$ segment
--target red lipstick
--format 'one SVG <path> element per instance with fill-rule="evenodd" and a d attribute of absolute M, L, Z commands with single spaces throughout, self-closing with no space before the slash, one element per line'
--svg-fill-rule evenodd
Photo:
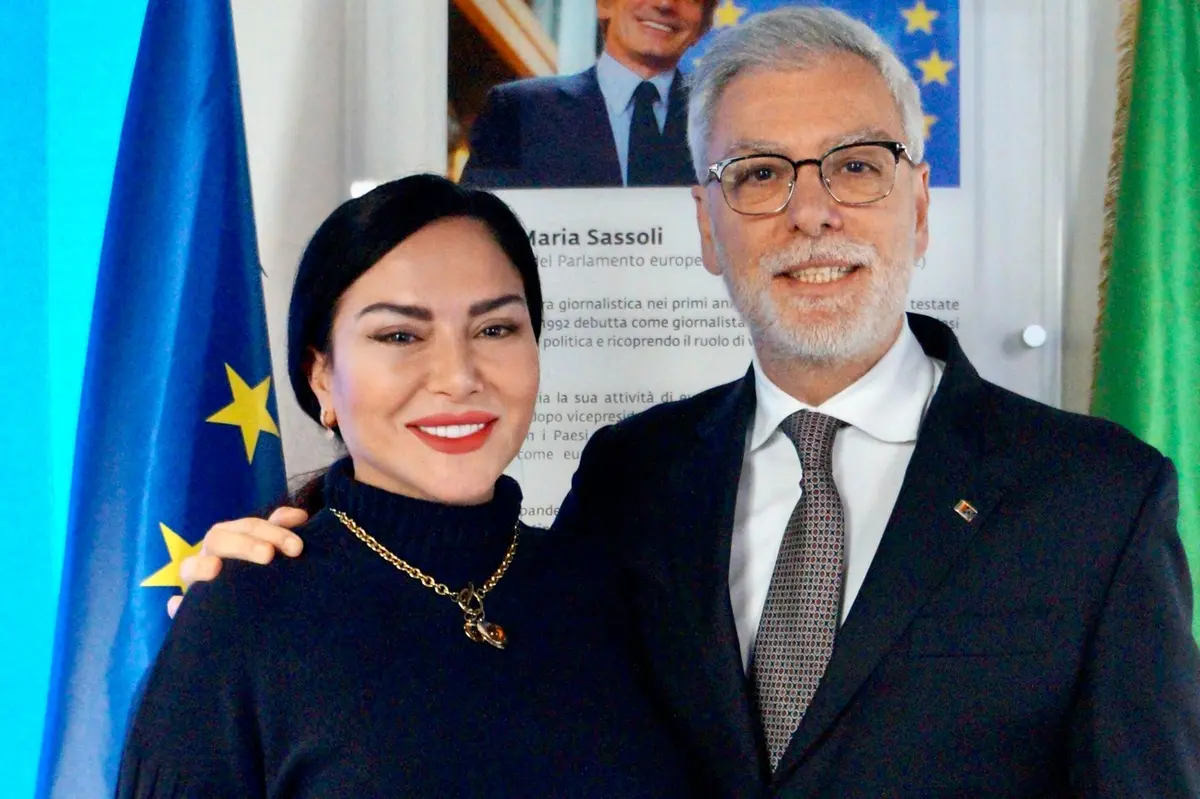
<path fill-rule="evenodd" d="M 495 414 L 478 411 L 471 411 L 457 414 L 444 413 L 432 415 L 408 422 L 406 426 L 420 440 L 432 449 L 445 454 L 464 454 L 478 450 L 485 444 L 491 433 L 498 418 Z M 447 428 L 465 425 L 483 425 L 480 429 L 468 435 L 453 437 L 429 432 L 430 428 Z M 456 432 L 447 430 L 442 432 Z"/>

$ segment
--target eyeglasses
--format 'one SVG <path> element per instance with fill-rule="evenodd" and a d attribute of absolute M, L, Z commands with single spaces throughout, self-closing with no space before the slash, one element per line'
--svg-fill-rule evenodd
<path fill-rule="evenodd" d="M 816 165 L 822 185 L 834 200 L 844 205 L 859 206 L 875 202 L 888 196 L 893 189 L 901 155 L 912 164 L 906 145 L 893 141 L 871 141 L 843 145 L 830 150 L 818 159 L 803 159 L 794 161 L 780 154 L 758 154 L 735 156 L 710 165 L 704 184 L 719 181 L 724 198 L 731 209 L 743 215 L 766 215 L 781 212 L 788 204 L 793 194 L 799 169 L 808 164 Z"/>

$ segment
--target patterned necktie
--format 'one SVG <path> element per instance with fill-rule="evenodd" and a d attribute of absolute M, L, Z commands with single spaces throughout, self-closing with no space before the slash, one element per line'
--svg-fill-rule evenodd
<path fill-rule="evenodd" d="M 819 413 L 803 410 L 791 415 L 779 426 L 797 448 L 802 464 L 802 495 L 790 517 L 779 550 L 756 639 L 751 673 L 773 771 L 777 766 L 816 691 L 831 656 L 841 608 L 844 555 L 844 512 L 832 475 L 832 448 L 835 434 L 846 423 Z"/>
<path fill-rule="evenodd" d="M 653 108 L 653 103 L 660 99 L 658 89 L 650 81 L 642 81 L 635 90 L 633 97 L 633 114 L 630 128 L 627 171 L 627 186 L 647 186 L 657 184 L 656 176 L 661 158 L 659 154 L 661 136 Z"/>

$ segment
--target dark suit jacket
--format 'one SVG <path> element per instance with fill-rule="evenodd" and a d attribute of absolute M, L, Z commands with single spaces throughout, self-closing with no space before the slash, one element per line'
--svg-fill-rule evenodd
<path fill-rule="evenodd" d="M 534 78 L 500 85 L 490 89 L 484 107 L 473 124 L 469 138 L 471 153 L 462 177 L 462 184 L 483 188 L 622 187 L 623 181 L 612 130 L 594 67 L 576 75 Z M 658 173 L 659 185 L 693 185 L 695 180 L 686 141 L 687 92 L 682 75 L 677 72 L 669 94 Z"/>
<path fill-rule="evenodd" d="M 828 671 L 772 780 L 739 651 L 728 587 L 731 532 L 744 445 L 756 402 L 752 375 L 688 399 L 656 407 L 595 434 L 588 445 L 558 523 L 605 538 L 628 571 L 630 596 L 640 609 L 642 638 L 664 709 L 709 775 L 714 795 L 742 797 L 1016 797 L 1037 796 L 1200 797 L 1200 657 L 1191 633 L 1192 588 L 1176 526 L 1177 482 L 1173 466 L 1162 455 L 1112 423 L 1062 412 L 1011 393 L 979 378 L 948 329 L 927 317 L 910 316 L 910 325 L 927 353 L 947 366 L 923 424 L 895 509 L 860 592 L 839 632 Z M 964 498 L 979 511 L 969 523 L 953 509 Z"/>

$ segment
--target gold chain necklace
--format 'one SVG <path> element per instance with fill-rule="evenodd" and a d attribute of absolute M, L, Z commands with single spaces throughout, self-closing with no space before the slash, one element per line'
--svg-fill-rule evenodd
<path fill-rule="evenodd" d="M 331 513 L 360 540 L 391 565 L 439 595 L 451 598 L 464 613 L 464 631 L 467 637 L 476 642 L 485 642 L 499 649 L 505 648 L 508 639 L 506 633 L 500 625 L 487 621 L 484 612 L 483 599 L 497 584 L 509 568 L 516 550 L 519 538 L 519 522 L 514 527 L 512 540 L 498 568 L 478 589 L 471 583 L 457 593 L 397 556 L 369 534 L 344 512 L 330 508 Z"/>

